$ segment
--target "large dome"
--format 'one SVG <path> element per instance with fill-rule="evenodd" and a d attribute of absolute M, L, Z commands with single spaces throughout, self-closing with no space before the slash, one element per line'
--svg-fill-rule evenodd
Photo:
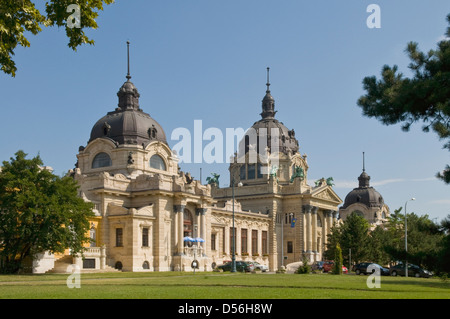
<path fill-rule="evenodd" d="M 364 171 L 358 178 L 359 182 L 359 187 L 352 190 L 346 197 L 342 208 L 345 209 L 351 205 L 356 203 L 360 203 L 365 205 L 368 207 L 383 207 L 384 203 L 384 200 L 380 193 L 373 188 L 369 186 L 370 176 Z"/>
<path fill-rule="evenodd" d="M 293 129 L 289 130 L 283 123 L 273 118 L 263 118 L 253 124 L 252 128 L 256 131 L 258 137 L 266 135 L 267 137 L 267 145 L 271 153 L 275 152 L 277 151 L 272 144 L 275 144 L 273 138 L 273 129 L 277 129 L 278 139 L 278 151 L 287 154 L 290 152 L 295 154 L 299 149 L 299 145 L 298 141 L 295 137 L 295 133 Z"/>
<path fill-rule="evenodd" d="M 165 133 L 159 123 L 148 114 L 143 112 L 139 106 L 139 94 L 133 83 L 128 80 L 122 85 L 117 94 L 119 98 L 118 108 L 114 111 L 109 113 L 96 122 L 92 129 L 89 143 L 97 138 L 108 138 L 113 140 L 119 144 L 127 144 L 146 145 L 152 141 L 159 141 L 167 144 Z"/>
<path fill-rule="evenodd" d="M 258 150 L 258 152 L 264 151 L 259 149 L 261 138 L 267 138 L 267 143 L 266 145 L 271 153 L 274 153 L 278 151 L 285 154 L 298 152 L 299 148 L 298 140 L 296 139 L 294 130 L 289 130 L 283 123 L 274 118 L 277 111 L 275 111 L 275 101 L 272 96 L 269 88 L 270 84 L 268 79 L 266 84 L 267 88 L 266 93 L 262 101 L 262 110 L 261 114 L 262 119 L 254 123 L 251 129 L 245 134 L 249 135 L 250 130 L 254 129 L 254 132 L 258 138 L 254 139 L 253 142 L 257 143 L 256 147 L 251 145 L 252 141 L 251 138 L 247 137 L 241 141 L 240 150 L 244 150 L 242 147 L 245 147 L 245 153 L 252 147 Z M 273 147 L 278 145 L 278 150 Z M 277 137 L 277 141 L 273 139 Z M 267 68 L 268 72 L 269 68 Z"/>

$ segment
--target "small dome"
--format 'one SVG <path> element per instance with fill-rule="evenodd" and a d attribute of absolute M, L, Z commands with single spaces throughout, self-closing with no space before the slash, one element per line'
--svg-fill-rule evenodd
<path fill-rule="evenodd" d="M 369 184 L 370 177 L 364 170 L 358 179 L 359 181 L 359 187 L 352 190 L 346 197 L 344 201 L 343 209 L 345 209 L 351 205 L 356 203 L 360 203 L 365 205 L 368 207 L 379 207 L 381 208 L 384 204 L 384 200 L 380 193 L 373 188 Z"/>

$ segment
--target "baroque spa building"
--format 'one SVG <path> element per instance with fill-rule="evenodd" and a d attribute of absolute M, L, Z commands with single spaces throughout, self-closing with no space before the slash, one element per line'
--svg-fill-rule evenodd
<path fill-rule="evenodd" d="M 210 271 L 216 266 L 232 259 L 233 241 L 237 260 L 256 261 L 269 267 L 272 272 L 284 265 L 301 260 L 304 255 L 312 261 L 321 259 L 331 227 L 336 220 L 337 208 L 342 202 L 333 190 L 330 180 L 316 180 L 313 186 L 309 185 L 307 156 L 300 154 L 298 141 L 293 130 L 287 128 L 275 118 L 275 104 L 267 82 L 267 90 L 262 102 L 261 118 L 251 127 L 258 133 L 258 142 L 261 137 L 269 142 L 252 162 L 251 150 L 259 147 L 245 137 L 241 143 L 242 152 L 237 152 L 230 166 L 230 187 L 221 188 L 213 178 L 205 186 L 180 169 L 178 156 L 169 147 L 164 129 L 139 104 L 140 95 L 128 72 L 127 80 L 118 91 L 118 106 L 95 123 L 86 146 L 80 146 L 76 167 L 71 173 L 80 186 L 79 196 L 95 205 L 95 217 L 91 221 L 91 242 L 83 256 L 56 257 L 46 255 L 48 267 L 36 267 L 35 272 L 44 272 L 52 268 L 64 271 L 68 264 L 75 263 L 83 269 L 105 270 L 117 268 L 126 271 L 189 271 L 196 267 L 201 271 Z M 188 242 L 188 238 L 202 238 L 201 242 Z M 271 136 L 263 136 L 264 128 L 271 132 Z"/>

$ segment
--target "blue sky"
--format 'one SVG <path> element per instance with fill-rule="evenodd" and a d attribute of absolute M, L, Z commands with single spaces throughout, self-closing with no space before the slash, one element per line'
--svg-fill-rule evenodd
<path fill-rule="evenodd" d="M 408 204 L 408 211 L 428 215 L 439 220 L 450 214 L 450 187 L 435 178 L 436 173 L 450 163 L 449 152 L 442 149 L 443 142 L 433 133 L 423 133 L 419 122 L 407 133 L 401 131 L 400 125 L 384 126 L 376 120 L 363 117 L 356 100 L 363 94 L 362 79 L 366 76 L 379 75 L 383 64 L 396 65 L 407 77 L 409 61 L 404 51 L 409 40 L 418 42 L 421 50 L 434 49 L 447 28 L 446 16 L 450 11 L 449 0 L 417 1 L 299 1 L 234 0 L 224 1 L 203 0 L 181 1 L 116 0 L 115 4 L 105 7 L 98 19 L 99 29 L 86 32 L 96 42 L 94 46 L 82 46 L 75 53 L 68 48 L 64 29 L 45 29 L 37 36 L 29 36 L 30 48 L 18 48 L 14 58 L 18 68 L 16 78 L 0 73 L 1 108 L 0 145 L 0 161 L 9 160 L 17 150 L 22 149 L 31 157 L 39 153 L 46 165 L 53 167 L 59 176 L 74 167 L 79 146 L 87 144 L 91 129 L 97 120 L 117 106 L 117 91 L 126 79 L 126 40 L 131 42 L 131 79 L 141 93 L 140 106 L 161 124 L 172 147 L 178 142 L 170 140 L 171 132 L 178 127 L 193 129 L 194 120 L 202 120 L 203 128 L 247 128 L 260 119 L 261 101 L 265 93 L 266 67 L 270 66 L 271 90 L 276 102 L 277 118 L 295 132 L 300 144 L 300 153 L 308 155 L 310 185 L 318 178 L 332 176 L 336 184 L 334 188 L 343 201 L 349 191 L 357 186 L 362 167 L 362 152 L 366 153 L 366 170 L 371 177 L 371 183 L 382 195 L 392 211 L 404 205 L 409 198 L 415 197 L 416 201 Z M 181 164 L 182 169 L 199 179 L 201 166 L 203 183 L 212 172 L 220 173 L 221 186 L 229 185 L 228 164 Z M 368 4 L 379 4 L 381 11 L 381 29 L 369 29 L 366 24 Z"/>

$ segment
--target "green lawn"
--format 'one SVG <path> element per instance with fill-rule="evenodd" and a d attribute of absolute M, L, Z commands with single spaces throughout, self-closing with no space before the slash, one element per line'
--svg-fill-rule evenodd
<path fill-rule="evenodd" d="M 439 279 L 392 277 L 381 277 L 381 288 L 367 288 L 366 281 L 369 276 L 318 274 L 305 275 L 285 274 L 200 273 L 161 272 L 163 273 L 121 273 L 81 274 L 81 288 L 68 288 L 66 282 L 68 275 L 53 274 L 49 275 L 0 275 L 0 298 L 29 299 L 38 298 L 42 299 L 57 298 L 65 299 L 78 298 L 93 299 L 97 298 L 104 299 L 112 298 L 119 299 L 131 298 L 164 299 L 315 299 L 345 299 L 350 298 L 355 299 L 418 299 L 450 299 L 450 281 L 445 282 Z"/>

